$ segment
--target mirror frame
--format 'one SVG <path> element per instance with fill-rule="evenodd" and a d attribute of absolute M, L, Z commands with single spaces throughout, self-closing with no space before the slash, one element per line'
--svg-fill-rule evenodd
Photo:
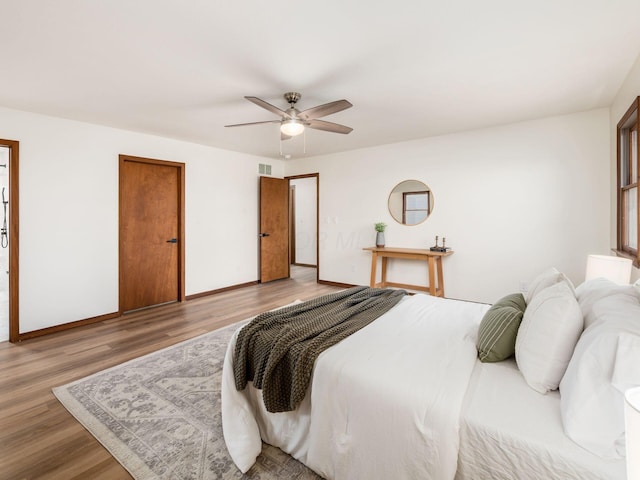
<path fill-rule="evenodd" d="M 434 197 L 431 188 L 423 181 L 412 179 L 408 179 L 400 182 L 395 185 L 389 194 L 387 203 L 389 212 L 392 218 L 398 223 L 405 226 L 412 226 L 419 225 L 426 221 L 433 212 L 434 204 Z M 415 223 L 405 223 L 404 218 L 405 214 L 404 201 L 404 196 L 408 193 L 413 193 L 411 192 L 422 193 L 426 192 L 428 196 L 427 203 L 428 207 L 428 211 L 424 219 Z M 400 215 L 397 215 L 397 203 L 396 201 L 392 207 L 392 201 L 394 194 L 399 194 L 400 192 L 403 196 L 403 198 Z M 424 187 L 419 190 L 412 188 L 407 190 L 402 188 L 402 185 L 408 183 L 413 183 L 420 184 Z"/>

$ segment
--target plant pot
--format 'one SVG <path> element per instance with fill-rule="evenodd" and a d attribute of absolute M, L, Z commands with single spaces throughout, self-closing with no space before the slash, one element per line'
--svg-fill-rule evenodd
<path fill-rule="evenodd" d="M 376 237 L 376 247 L 380 248 L 385 246 L 385 241 L 384 232 L 377 232 Z"/>

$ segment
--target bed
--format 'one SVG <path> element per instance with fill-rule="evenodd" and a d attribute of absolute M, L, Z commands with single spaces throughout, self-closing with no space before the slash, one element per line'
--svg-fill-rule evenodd
<path fill-rule="evenodd" d="M 543 479 L 578 479 L 583 480 L 626 479 L 625 460 L 605 460 L 589 452 L 570 439 L 564 432 L 560 412 L 560 394 L 556 390 L 543 396 L 531 390 L 518 370 L 515 360 L 511 359 L 501 363 L 476 363 L 460 420 L 460 445 L 456 480 L 496 479 L 538 480 Z"/>
<path fill-rule="evenodd" d="M 518 323 L 518 351 L 499 361 L 479 361 L 479 334 L 493 310 L 504 320 L 505 311 L 489 305 L 432 297 L 420 294 L 405 297 L 375 321 L 321 353 L 315 361 L 311 383 L 301 403 L 292 411 L 268 413 L 260 391 L 250 384 L 239 392 L 234 381 L 233 362 L 238 330 L 229 344 L 222 375 L 222 412 L 225 441 L 233 461 L 243 473 L 249 470 L 262 449 L 262 441 L 282 449 L 327 479 L 383 478 L 412 479 L 589 479 L 625 479 L 625 458 L 620 454 L 619 431 L 611 429 L 617 454 L 596 451 L 580 439 L 580 428 L 569 428 L 576 438 L 569 438 L 564 416 L 591 418 L 606 402 L 574 414 L 575 404 L 563 405 L 558 387 L 565 376 L 580 377 L 586 365 L 572 365 L 572 354 L 583 337 L 585 315 L 590 316 L 592 327 L 604 324 L 596 307 L 622 294 L 627 302 L 623 315 L 639 324 L 640 294 L 631 286 L 619 287 L 600 283 L 576 290 L 557 270 L 545 271 L 533 281 Z M 549 331 L 548 318 L 526 314 L 532 311 L 553 317 L 554 329 L 558 315 L 572 318 L 550 338 L 540 338 L 541 331 Z M 555 358 L 550 368 L 539 368 L 536 348 L 555 348 L 550 357 L 561 357 L 564 366 L 559 369 Z M 570 314 L 559 313 L 556 299 L 562 297 L 562 305 L 569 305 Z M 572 378 L 566 379 L 566 391 L 576 390 Z M 619 347 L 610 347 L 609 357 L 619 355 Z"/>

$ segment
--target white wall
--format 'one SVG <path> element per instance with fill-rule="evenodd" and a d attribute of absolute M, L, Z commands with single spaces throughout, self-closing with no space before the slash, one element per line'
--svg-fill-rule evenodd
<path fill-rule="evenodd" d="M 370 255 L 361 248 L 373 245 L 375 240 L 374 222 L 384 221 L 389 225 L 385 232 L 387 246 L 426 248 L 433 245 L 435 236 L 446 237 L 455 254 L 444 261 L 447 297 L 493 302 L 502 296 L 519 290 L 521 281 L 527 282 L 546 267 L 555 266 L 565 272 L 576 285 L 583 281 L 587 254 L 608 250 L 610 217 L 609 114 L 607 108 L 582 113 L 324 156 L 287 161 L 285 175 L 320 172 L 320 279 L 353 284 L 369 284 Z M 387 198 L 394 185 L 405 179 L 423 180 L 433 191 L 434 208 L 430 217 L 418 226 L 403 226 L 392 220 L 387 207 Z M 426 269 L 420 265 L 397 262 L 389 268 L 388 280 L 412 283 L 425 283 Z"/>
<path fill-rule="evenodd" d="M 616 248 L 617 242 L 617 227 L 616 223 L 617 213 L 617 200 L 616 196 L 617 186 L 617 155 L 616 151 L 617 139 L 617 124 L 636 97 L 640 96 L 640 56 L 639 56 L 617 94 L 610 108 L 610 130 L 611 146 L 610 151 L 611 199 L 611 226 L 610 230 L 611 234 L 610 242 L 611 248 Z M 640 270 L 633 267 L 632 276 L 632 282 L 640 278 Z"/>
<path fill-rule="evenodd" d="M 317 250 L 316 246 L 317 204 L 317 182 L 315 177 L 309 177 L 290 180 L 290 185 L 295 187 L 295 224 L 296 240 L 295 259 L 297 264 L 316 265 L 317 263 L 316 254 Z"/>
<path fill-rule="evenodd" d="M 20 307 L 21 333 L 114 312 L 118 307 L 118 153 L 186 163 L 186 295 L 257 280 L 257 163 L 271 163 L 274 176 L 320 172 L 320 279 L 355 284 L 368 284 L 370 257 L 361 247 L 373 245 L 375 239 L 374 222 L 387 222 L 386 241 L 389 246 L 429 247 L 438 234 L 457 252 L 444 261 L 447 297 L 491 302 L 519 288 L 519 281 L 528 281 L 542 269 L 553 264 L 567 273 L 576 284 L 582 281 L 587 253 L 608 252 L 611 220 L 609 114 L 607 109 L 319 157 L 282 162 L 154 136 L 0 108 L 0 130 L 4 138 L 20 141 Z M 427 182 L 434 194 L 434 211 L 427 221 L 415 227 L 401 226 L 390 217 L 386 199 L 393 186 L 407 178 Z M 410 263 L 390 267 L 389 279 L 418 283 L 424 281 L 425 269 Z M 628 103 L 623 88 L 612 109 Z M 640 85 L 639 74 L 632 76 L 630 91 Z"/>
<path fill-rule="evenodd" d="M 266 161 L 262 158 L 169 139 L 7 109 L 0 109 L 0 130 L 3 138 L 20 141 L 20 317 L 21 333 L 114 312 L 118 310 L 118 154 L 124 154 L 186 163 L 186 295 L 257 280 L 258 163 Z M 275 176 L 283 176 L 283 161 L 268 159 Z"/>

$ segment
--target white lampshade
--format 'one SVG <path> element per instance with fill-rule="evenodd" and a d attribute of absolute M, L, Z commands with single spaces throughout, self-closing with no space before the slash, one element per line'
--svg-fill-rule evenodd
<path fill-rule="evenodd" d="M 626 440 L 626 453 L 627 475 L 627 480 L 640 480 L 640 387 L 635 387 L 626 391 L 625 396 L 625 418 Z"/>
<path fill-rule="evenodd" d="M 280 129 L 283 134 L 290 136 L 296 136 L 300 134 L 304 131 L 304 126 L 301 122 L 297 120 L 292 118 L 292 119 L 282 122 Z"/>
<path fill-rule="evenodd" d="M 632 265 L 632 261 L 626 258 L 602 255 L 589 255 L 587 261 L 585 281 L 600 277 L 608 279 L 618 284 L 629 284 Z"/>

